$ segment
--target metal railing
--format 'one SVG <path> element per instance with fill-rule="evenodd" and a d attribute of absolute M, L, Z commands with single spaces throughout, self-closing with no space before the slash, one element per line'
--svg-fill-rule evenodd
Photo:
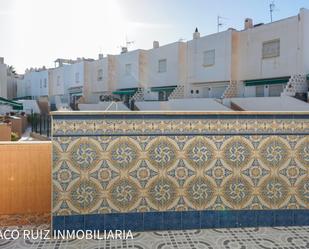
<path fill-rule="evenodd" d="M 51 116 L 46 114 L 45 115 L 35 114 L 31 114 L 30 118 L 31 128 L 32 132 L 34 132 L 44 136 L 49 137 L 51 136 Z"/>

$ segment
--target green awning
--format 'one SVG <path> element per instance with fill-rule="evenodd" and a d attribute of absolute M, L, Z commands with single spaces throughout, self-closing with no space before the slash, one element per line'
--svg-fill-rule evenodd
<path fill-rule="evenodd" d="M 152 87 L 151 90 L 153 92 L 169 91 L 173 91 L 177 86 L 168 86 L 166 87 Z"/>
<path fill-rule="evenodd" d="M 122 95 L 134 95 L 136 92 L 136 90 L 120 90 L 112 92 L 113 94 Z"/>
<path fill-rule="evenodd" d="M 281 77 L 279 78 L 272 78 L 264 79 L 246 80 L 244 82 L 246 87 L 247 86 L 254 86 L 263 85 L 280 84 L 285 84 L 289 81 L 290 77 Z"/>
<path fill-rule="evenodd" d="M 21 103 L 16 102 L 11 100 L 5 99 L 7 98 L 0 97 L 0 103 L 1 103 L 12 106 L 14 110 L 22 110 L 23 108 L 23 104 Z"/>

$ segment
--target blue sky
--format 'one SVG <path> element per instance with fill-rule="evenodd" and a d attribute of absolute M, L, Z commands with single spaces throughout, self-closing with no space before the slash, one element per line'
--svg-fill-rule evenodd
<path fill-rule="evenodd" d="M 86 57 L 97 58 L 97 53 L 110 54 L 117 54 L 120 50 L 120 46 L 125 45 L 126 39 L 134 42 L 128 49 L 132 50 L 138 48 L 150 49 L 153 40 L 158 40 L 161 45 L 183 39 L 188 40 L 192 38 L 192 33 L 197 26 L 202 35 L 210 34 L 217 31 L 217 15 L 224 17 L 222 31 L 230 27 L 242 30 L 244 18 L 251 17 L 257 23 L 270 21 L 269 12 L 270 0 L 152 0 L 0 0 L 0 56 L 4 57 L 7 64 L 14 65 L 21 74 L 28 67 L 53 66 L 53 60 L 59 57 L 66 58 Z M 309 0 L 275 0 L 276 10 L 273 14 L 274 20 L 296 15 L 301 7 L 309 8 Z"/>

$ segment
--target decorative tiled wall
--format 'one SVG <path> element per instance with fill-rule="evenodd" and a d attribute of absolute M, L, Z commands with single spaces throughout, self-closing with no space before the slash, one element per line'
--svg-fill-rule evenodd
<path fill-rule="evenodd" d="M 85 228 L 88 220 L 97 222 L 91 228 L 110 228 L 116 225 L 126 228 L 134 220 L 137 230 L 147 230 L 146 217 L 163 217 L 153 219 L 151 229 L 171 229 L 225 226 L 266 225 L 258 222 L 260 216 L 266 219 L 269 215 L 287 217 L 291 216 L 291 222 L 286 225 L 298 224 L 299 211 L 307 212 L 309 208 L 309 115 L 286 114 L 274 115 L 174 115 L 113 114 L 107 115 L 62 115 L 55 113 L 53 117 L 53 203 L 54 229 L 75 227 Z M 244 215 L 255 217 L 250 225 Z M 272 225 L 280 225 L 274 217 Z M 201 221 L 203 215 L 208 217 L 205 222 Z M 195 225 L 190 223 L 196 219 Z M 186 222 L 192 225 L 185 226 Z"/>

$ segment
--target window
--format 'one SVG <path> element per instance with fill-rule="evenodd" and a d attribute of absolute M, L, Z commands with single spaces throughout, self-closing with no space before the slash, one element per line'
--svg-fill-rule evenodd
<path fill-rule="evenodd" d="M 278 84 L 274 85 L 270 85 L 269 88 L 269 96 L 271 97 L 276 96 L 280 96 L 283 91 L 283 85 L 281 84 Z"/>
<path fill-rule="evenodd" d="M 161 73 L 166 72 L 167 70 L 167 60 L 165 59 L 161 59 L 163 60 L 159 60 L 158 63 L 158 72 Z"/>
<path fill-rule="evenodd" d="M 199 90 L 196 90 L 196 94 L 199 94 Z"/>
<path fill-rule="evenodd" d="M 40 88 L 42 88 L 42 79 L 40 79 Z"/>
<path fill-rule="evenodd" d="M 126 64 L 125 67 L 125 74 L 127 75 L 131 75 L 132 65 L 130 64 Z"/>
<path fill-rule="evenodd" d="M 209 66 L 213 66 L 215 63 L 215 50 L 207 50 L 209 51 L 205 51 L 203 55 L 203 65 L 207 67 Z"/>
<path fill-rule="evenodd" d="M 57 86 L 60 86 L 60 76 L 57 76 Z"/>
<path fill-rule="evenodd" d="M 280 56 L 280 40 L 278 39 L 276 40 L 268 41 L 263 43 L 262 56 L 263 60 L 265 58 L 269 58 L 276 57 Z"/>
<path fill-rule="evenodd" d="M 260 86 L 256 86 L 256 97 L 264 97 L 264 85 Z"/>
<path fill-rule="evenodd" d="M 44 82 L 44 88 L 47 88 L 47 79 L 45 77 Z"/>
<path fill-rule="evenodd" d="M 97 80 L 100 81 L 103 79 L 103 69 L 99 69 L 98 72 L 97 76 Z"/>
<path fill-rule="evenodd" d="M 158 97 L 159 101 L 164 101 L 168 100 L 168 97 L 165 91 L 161 91 L 158 93 Z"/>
<path fill-rule="evenodd" d="M 80 79 L 79 81 L 79 73 L 77 73 L 79 72 L 75 73 L 75 82 L 78 83 L 79 83 Z"/>

